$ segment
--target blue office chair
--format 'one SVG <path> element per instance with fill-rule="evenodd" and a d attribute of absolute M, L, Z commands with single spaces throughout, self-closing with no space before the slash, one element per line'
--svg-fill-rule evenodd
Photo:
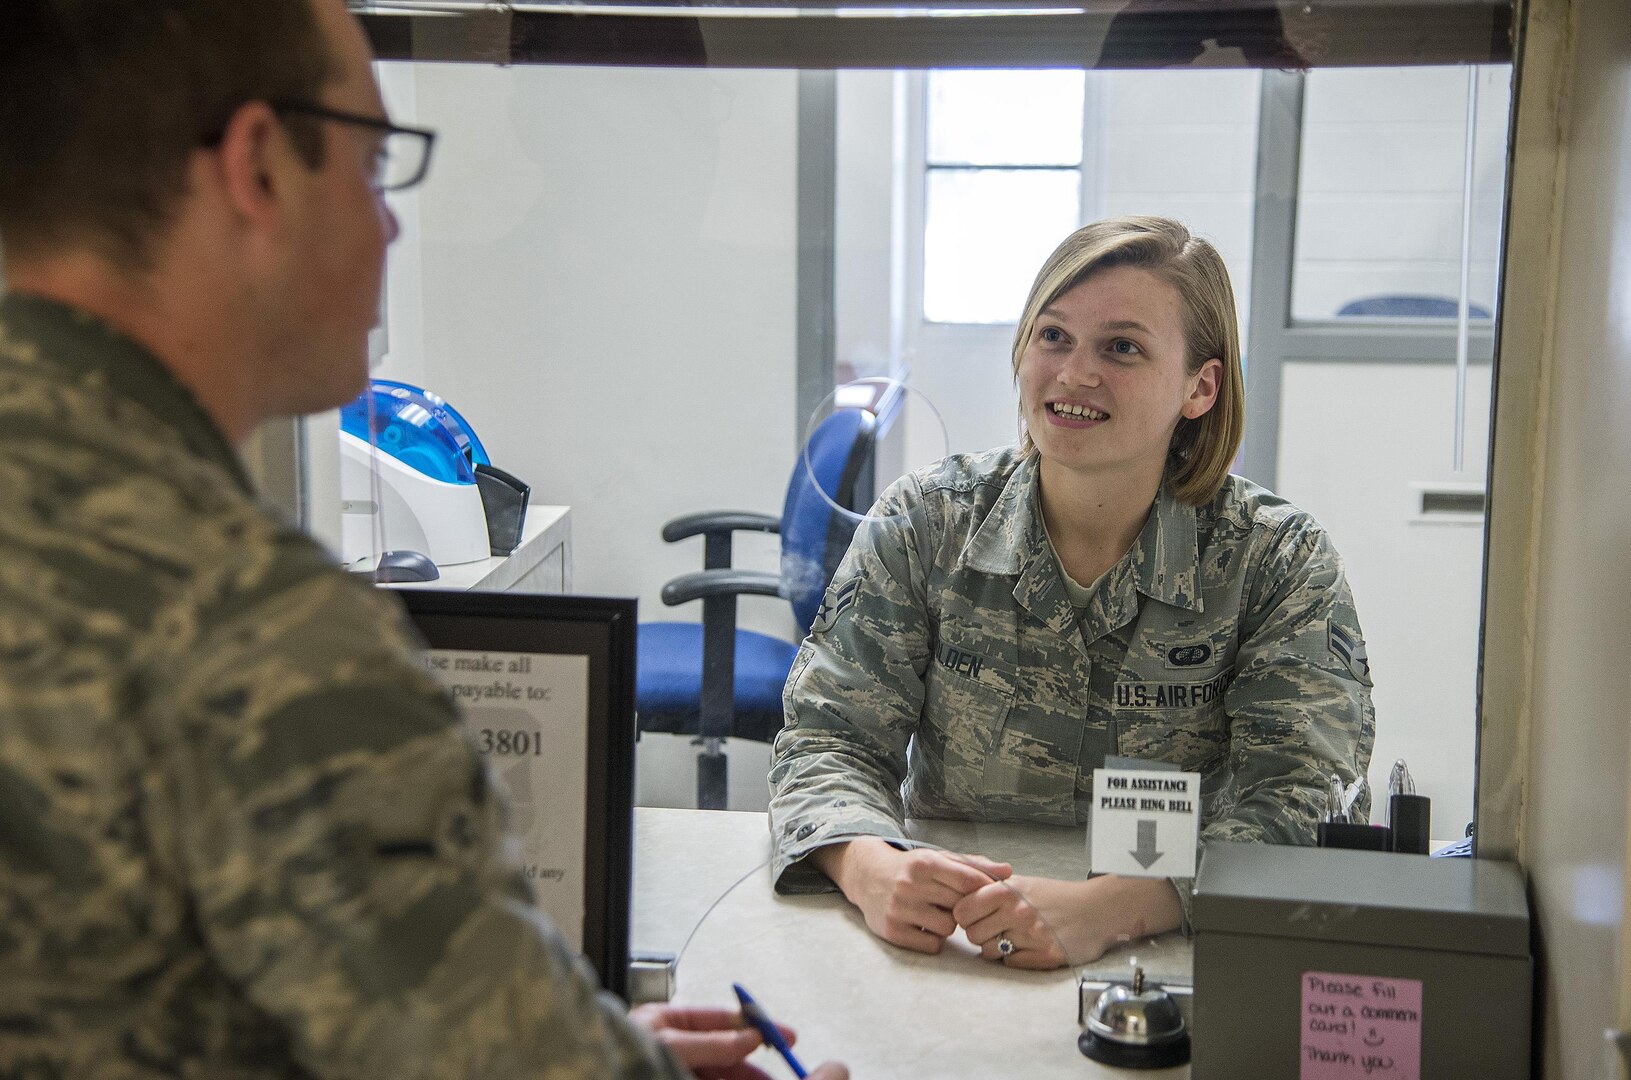
<path fill-rule="evenodd" d="M 825 589 L 850 543 L 857 522 L 836 510 L 822 492 L 847 509 L 864 510 L 872 497 L 873 448 L 879 422 L 872 412 L 857 408 L 838 409 L 817 427 L 793 468 L 781 517 L 738 511 L 710 511 L 681 516 L 663 525 L 662 536 L 668 543 L 699 535 L 705 537 L 704 570 L 675 577 L 662 588 L 662 600 L 669 606 L 702 600 L 702 623 L 655 622 L 638 625 L 637 710 L 640 731 L 698 735 L 701 744 L 696 775 L 699 808 L 724 809 L 727 767 L 721 740 L 729 736 L 770 742 L 783 725 L 781 693 L 798 646 L 735 626 L 738 595 L 780 596 L 791 603 L 800 629 L 806 634 L 820 607 Z M 738 530 L 781 535 L 780 574 L 731 568 L 732 535 Z"/>
<path fill-rule="evenodd" d="M 1390 294 L 1352 300 L 1343 305 L 1337 312 L 1337 317 L 1358 316 L 1401 318 L 1458 318 L 1459 302 L 1456 298 L 1428 295 Z M 1491 316 L 1488 308 L 1469 302 L 1469 318 L 1487 319 Z"/>

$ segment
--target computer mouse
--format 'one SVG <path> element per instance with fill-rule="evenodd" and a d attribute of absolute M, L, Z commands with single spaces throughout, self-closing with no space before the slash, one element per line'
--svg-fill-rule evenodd
<path fill-rule="evenodd" d="M 383 551 L 373 575 L 375 581 L 386 583 L 435 581 L 441 576 L 436 564 L 425 554 L 409 549 Z"/>

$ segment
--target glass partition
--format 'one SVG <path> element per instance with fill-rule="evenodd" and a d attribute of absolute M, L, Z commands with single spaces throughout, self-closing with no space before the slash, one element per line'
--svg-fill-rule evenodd
<path fill-rule="evenodd" d="M 391 116 L 440 133 L 428 181 L 388 200 L 403 229 L 391 251 L 377 376 L 429 389 L 459 410 L 496 466 L 529 485 L 532 508 L 557 507 L 570 526 L 563 589 L 639 598 L 642 622 L 697 622 L 699 604 L 665 605 L 664 585 L 704 567 L 703 539 L 663 540 L 664 523 L 704 510 L 748 511 L 777 521 L 816 422 L 847 401 L 873 411 L 878 430 L 856 505 L 937 458 L 1014 441 L 1018 405 L 1009 358 L 1015 317 L 1042 257 L 1078 223 L 1132 212 L 1177 217 L 1219 247 L 1232 275 L 1247 352 L 1249 428 L 1238 472 L 1282 491 L 1325 523 L 1346 559 L 1373 665 L 1378 736 L 1372 784 L 1402 755 L 1435 801 L 1434 838 L 1457 839 L 1472 814 L 1482 503 L 1508 85 L 1506 4 L 1445 1 L 1404 20 L 1369 5 L 1220 4 L 1206 17 L 1153 4 L 1089 4 L 1028 14 L 816 5 L 767 13 L 744 7 L 378 5 L 368 18 Z M 742 902 L 769 896 L 764 819 L 647 818 L 649 829 L 737 829 L 708 847 L 721 865 L 689 882 L 659 842 L 636 868 L 635 947 L 683 950 L 681 997 L 739 979 L 832 1042 L 812 1052 L 841 1058 L 850 1032 L 884 1006 L 867 988 L 804 987 L 767 944 L 752 959 L 698 960 L 744 934 Z M 910 997 L 945 969 L 961 972 L 972 1003 L 985 977 L 1033 987 L 1068 1046 L 1077 998 L 1072 978 L 1004 971 L 964 950 L 925 960 L 878 943 L 842 899 L 829 895 L 775 902 L 828 920 L 835 960 Z M 688 734 L 641 735 L 639 800 L 653 809 L 695 806 L 700 752 Z M 770 730 L 727 742 L 729 809 L 763 812 Z M 751 594 L 736 602 L 738 625 L 792 646 L 809 628 L 785 597 Z M 734 534 L 733 565 L 778 581 L 785 571 L 780 536 L 754 527 Z M 1449 469 L 1461 283 L 1466 283 L 1465 468 Z M 1166 942 L 1133 942 L 1105 958 L 1102 977 L 1143 950 L 1176 982 L 1186 960 Z M 945 847 L 1030 852 L 1019 834 L 971 823 Z M 1350 302 L 1394 293 L 1448 298 L 1457 309 L 1353 311 Z M 1065 876 L 1086 874 L 1085 820 L 1061 832 Z M 311 469 L 339 468 L 313 439 Z"/>

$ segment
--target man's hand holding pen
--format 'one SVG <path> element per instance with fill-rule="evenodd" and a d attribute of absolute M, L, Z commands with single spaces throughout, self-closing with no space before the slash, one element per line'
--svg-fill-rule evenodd
<path fill-rule="evenodd" d="M 630 1018 L 645 1027 L 701 1080 L 770 1080 L 769 1074 L 744 1060 L 764 1042 L 760 1032 L 744 1024 L 742 1014 L 732 1009 L 652 1004 L 631 1009 Z M 848 1080 L 848 1068 L 836 1062 L 826 1062 L 812 1071 L 809 1080 Z M 792 1029 L 777 1025 L 782 1036 L 790 1046 L 798 1038 Z"/>

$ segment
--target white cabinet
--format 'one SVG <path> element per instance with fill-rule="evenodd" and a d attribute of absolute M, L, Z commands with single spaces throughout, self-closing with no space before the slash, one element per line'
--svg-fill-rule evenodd
<path fill-rule="evenodd" d="M 571 592 L 572 566 L 570 507 L 557 505 L 533 505 L 528 508 L 520 545 L 510 556 L 497 556 L 475 562 L 440 567 L 441 577 L 435 581 L 392 583 L 393 587 L 545 593 Z"/>

